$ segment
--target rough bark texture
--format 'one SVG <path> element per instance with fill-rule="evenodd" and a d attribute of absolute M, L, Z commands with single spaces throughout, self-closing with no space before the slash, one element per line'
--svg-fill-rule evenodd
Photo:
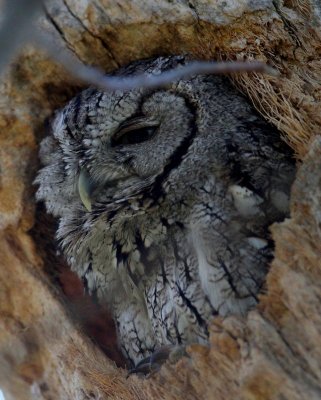
<path fill-rule="evenodd" d="M 38 144 L 43 134 L 43 120 L 80 90 L 80 85 L 44 53 L 32 48 L 26 49 L 9 69 L 1 83 L 0 112 L 0 384 L 7 399 L 289 399 L 321 399 L 321 393 L 321 168 L 321 140 L 319 136 L 321 123 L 321 8 L 317 0 L 252 1 L 240 0 L 147 1 L 119 0 L 53 0 L 47 8 L 47 15 L 39 22 L 43 29 L 50 32 L 59 46 L 69 49 L 84 63 L 98 66 L 107 71 L 136 59 L 165 54 L 190 53 L 194 58 L 213 59 L 257 58 L 268 61 L 282 72 L 280 80 L 251 74 L 235 77 L 235 83 L 251 97 L 256 107 L 278 127 L 301 161 L 292 195 L 291 219 L 271 227 L 276 245 L 275 257 L 268 276 L 266 293 L 262 294 L 260 305 L 245 318 L 216 319 L 212 322 L 210 347 L 190 346 L 189 355 L 174 365 L 166 365 L 160 373 L 144 381 L 133 375 L 126 380 L 126 371 L 107 358 L 106 353 L 121 365 L 122 361 L 117 353 L 113 329 L 103 326 L 110 340 L 106 345 L 105 353 L 88 338 L 79 319 L 72 318 L 65 304 L 66 299 L 76 295 L 66 288 L 67 298 L 48 273 L 55 261 L 48 240 L 43 241 L 45 223 L 35 208 L 32 183 L 38 165 L 37 156 Z"/>

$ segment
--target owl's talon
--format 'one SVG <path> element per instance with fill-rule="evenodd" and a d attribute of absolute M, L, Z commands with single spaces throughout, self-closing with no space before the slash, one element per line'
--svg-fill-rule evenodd
<path fill-rule="evenodd" d="M 167 361 L 173 364 L 177 362 L 182 356 L 186 355 L 185 346 L 179 345 L 166 345 L 161 347 L 151 354 L 151 356 L 145 358 L 138 363 L 133 369 L 129 370 L 128 376 L 132 374 L 141 374 L 150 376 L 155 373 L 159 371 L 163 364 Z"/>

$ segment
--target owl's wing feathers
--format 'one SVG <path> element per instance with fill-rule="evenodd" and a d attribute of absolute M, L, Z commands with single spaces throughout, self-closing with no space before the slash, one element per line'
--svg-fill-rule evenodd
<path fill-rule="evenodd" d="M 236 130 L 236 134 L 229 136 L 226 143 L 227 153 L 227 163 L 222 165 L 221 180 L 216 179 L 218 175 L 216 169 L 216 177 L 210 175 L 197 190 L 200 199 L 194 204 L 190 222 L 190 241 L 196 252 L 202 286 L 212 305 L 220 315 L 226 315 L 231 313 L 244 314 L 249 308 L 257 303 L 257 295 L 264 282 L 268 264 L 272 257 L 272 244 L 268 226 L 273 222 L 282 220 L 288 215 L 290 191 L 294 176 L 294 163 L 287 148 L 282 144 L 281 140 L 268 124 L 251 115 L 251 124 L 242 121 Z"/>
<path fill-rule="evenodd" d="M 268 244 L 266 232 L 259 231 L 255 232 L 255 226 L 251 222 L 252 217 L 256 219 L 261 218 L 259 208 L 252 205 L 258 201 L 254 193 L 246 198 L 248 189 L 233 184 L 228 190 L 234 194 L 227 193 L 220 203 L 214 202 L 210 195 L 204 196 L 201 202 L 194 206 L 190 227 L 189 239 L 196 253 L 200 280 L 205 294 L 218 314 L 222 315 L 235 314 L 243 314 L 258 301 L 256 295 L 263 284 L 266 272 L 266 264 L 271 255 L 271 250 Z M 237 205 L 246 216 L 242 216 L 234 204 L 233 195 L 237 197 L 237 202 L 241 203 L 241 207 Z M 252 216 L 247 212 L 251 206 L 253 211 Z"/>
<path fill-rule="evenodd" d="M 282 140 L 277 132 L 268 124 L 254 114 L 246 120 L 241 120 L 236 129 L 238 133 L 234 134 L 227 146 L 229 150 L 228 160 L 231 167 L 231 178 L 238 185 L 249 190 L 246 194 L 247 199 L 251 192 L 260 203 L 259 207 L 266 216 L 266 224 L 270 224 L 273 222 L 284 219 L 287 215 L 289 211 L 289 200 L 291 187 L 295 173 L 294 162 L 291 151 Z M 232 189 L 234 201 L 238 202 L 237 193 Z"/>

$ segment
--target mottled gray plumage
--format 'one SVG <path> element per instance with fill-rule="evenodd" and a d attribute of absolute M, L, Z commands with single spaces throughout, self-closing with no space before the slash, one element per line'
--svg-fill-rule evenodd
<path fill-rule="evenodd" d="M 106 302 L 112 310 L 117 324 L 120 344 L 127 358 L 136 363 L 163 345 L 207 341 L 207 322 L 215 315 L 244 314 L 257 303 L 257 295 L 262 286 L 272 252 L 268 229 L 272 222 L 284 219 L 288 212 L 289 193 L 294 174 L 294 165 L 289 151 L 280 139 L 277 131 L 256 114 L 246 101 L 224 78 L 216 76 L 196 76 L 157 90 L 138 89 L 127 92 L 106 93 L 92 88 L 84 91 L 57 113 L 51 125 L 52 134 L 43 140 L 40 153 L 43 166 L 36 180 L 39 185 L 37 199 L 45 201 L 47 210 L 59 219 L 57 237 L 68 262 L 85 282 L 90 292 L 95 292 L 102 303 Z M 184 57 L 168 57 L 134 63 L 118 72 L 126 75 L 139 72 L 156 73 L 184 64 Z"/>

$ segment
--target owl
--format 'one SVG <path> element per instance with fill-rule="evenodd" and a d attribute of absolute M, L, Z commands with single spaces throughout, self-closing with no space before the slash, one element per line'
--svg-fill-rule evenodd
<path fill-rule="evenodd" d="M 106 92 L 92 88 L 83 91 L 54 115 L 50 127 L 50 134 L 41 143 L 40 155 L 42 166 L 36 179 L 38 186 L 37 199 L 45 202 L 47 211 L 55 216 L 60 223 L 56 233 L 57 242 L 68 264 L 81 278 L 89 292 L 96 295 L 102 304 L 107 304 L 115 319 L 120 346 L 126 358 L 134 365 L 142 360 L 149 360 L 159 349 L 196 342 L 205 344 L 208 339 L 208 323 L 214 316 L 243 315 L 256 305 L 273 253 L 273 245 L 269 232 L 269 225 L 286 217 L 289 212 L 289 195 L 295 172 L 295 165 L 291 152 L 281 140 L 278 132 L 258 115 L 224 76 L 193 76 L 157 89 L 138 88 L 128 91 Z M 154 75 L 189 63 L 184 56 L 172 56 L 136 62 L 116 72 L 116 76 L 128 76 L 139 73 Z"/>

